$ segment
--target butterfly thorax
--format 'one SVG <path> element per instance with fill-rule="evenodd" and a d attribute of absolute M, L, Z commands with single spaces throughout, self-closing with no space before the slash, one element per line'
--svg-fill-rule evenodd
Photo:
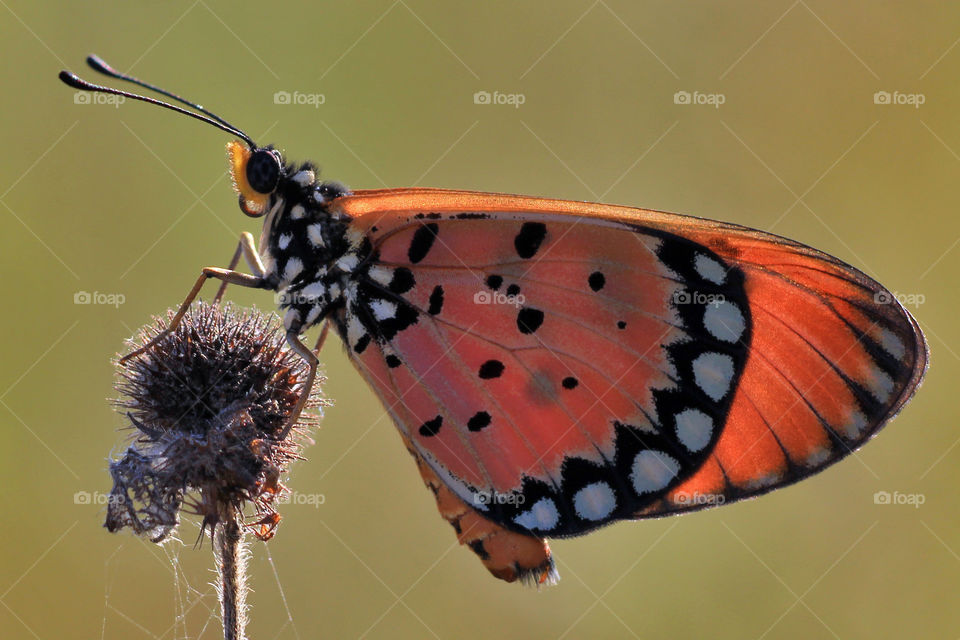
<path fill-rule="evenodd" d="M 280 308 L 286 310 L 285 323 L 288 329 L 303 330 L 319 322 L 334 309 L 343 304 L 343 291 L 354 267 L 362 262 L 370 247 L 349 232 L 349 219 L 328 207 L 331 201 L 349 193 L 345 187 L 336 182 L 318 182 L 316 167 L 308 162 L 298 166 L 288 165 L 284 167 L 279 183 L 271 198 L 264 222 L 260 243 L 267 284 L 278 293 L 277 300 Z"/>

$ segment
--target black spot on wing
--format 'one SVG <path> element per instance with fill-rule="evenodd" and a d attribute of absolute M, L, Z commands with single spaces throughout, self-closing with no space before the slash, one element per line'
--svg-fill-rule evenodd
<path fill-rule="evenodd" d="M 519 331 L 524 334 L 532 334 L 540 327 L 544 319 L 544 315 L 543 311 L 530 307 L 523 307 L 519 312 L 517 318 L 517 326 Z"/>
<path fill-rule="evenodd" d="M 386 364 L 390 368 L 395 368 L 400 366 L 403 362 L 396 355 L 390 354 L 385 357 Z"/>
<path fill-rule="evenodd" d="M 436 238 L 438 231 L 438 226 L 435 222 L 420 226 L 415 232 L 408 250 L 408 257 L 411 263 L 418 263 L 425 258 L 432 247 Z"/>
<path fill-rule="evenodd" d="M 479 411 L 469 419 L 467 425 L 469 430 L 473 432 L 479 431 L 490 425 L 491 417 L 489 413 L 485 411 Z"/>
<path fill-rule="evenodd" d="M 483 540 L 475 540 L 468 543 L 468 545 L 473 552 L 483 560 L 486 560 L 490 558 L 489 554 L 485 549 Z"/>
<path fill-rule="evenodd" d="M 506 291 L 506 295 L 511 297 L 516 296 L 520 293 L 521 289 L 517 284 L 512 284 L 508 286 Z"/>
<path fill-rule="evenodd" d="M 436 315 L 440 313 L 442 309 L 444 301 L 444 294 L 442 286 L 438 285 L 437 284 L 430 295 L 428 313 L 431 315 Z"/>
<path fill-rule="evenodd" d="M 394 293 L 401 294 L 406 293 L 415 286 L 415 280 L 411 271 L 404 267 L 397 267 L 394 271 L 389 287 L 390 291 Z"/>
<path fill-rule="evenodd" d="M 562 379 L 562 386 L 566 389 L 570 390 L 574 389 L 578 386 L 579 382 L 575 377 L 569 376 Z"/>
<path fill-rule="evenodd" d="M 498 290 L 503 282 L 503 278 L 498 275 L 490 275 L 486 280 L 487 286 L 493 290 Z"/>
<path fill-rule="evenodd" d="M 354 352 L 358 354 L 362 353 L 366 349 L 369 344 L 371 337 L 370 339 L 370 334 L 366 333 L 359 338 L 354 346 Z"/>
<path fill-rule="evenodd" d="M 605 277 L 603 273 L 599 271 L 594 271 L 596 272 L 591 273 L 588 279 L 588 283 L 591 289 L 595 292 L 600 291 L 604 287 L 606 282 Z"/>
<path fill-rule="evenodd" d="M 617 322 L 617 327 L 622 330 L 626 328 L 627 324 L 626 322 L 621 320 Z"/>
<path fill-rule="evenodd" d="M 478 374 L 481 379 L 492 379 L 500 377 L 504 370 L 504 366 L 502 362 L 498 360 L 488 360 L 481 365 Z"/>
<path fill-rule="evenodd" d="M 545 224 L 537 222 L 527 222 L 522 225 L 520 232 L 515 238 L 514 242 L 517 253 L 522 258 L 532 258 L 537 252 L 546 235 L 546 228 Z"/>
<path fill-rule="evenodd" d="M 421 436 L 428 437 L 436 436 L 442 425 L 443 419 L 441 415 L 437 415 L 436 417 L 425 422 L 419 429 L 419 433 Z"/>

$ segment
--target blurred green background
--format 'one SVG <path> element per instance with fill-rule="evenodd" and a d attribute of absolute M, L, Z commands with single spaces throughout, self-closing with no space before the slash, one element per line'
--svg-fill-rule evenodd
<path fill-rule="evenodd" d="M 939 2 L 630 2 L 626 0 L 456 3 L 418 0 L 239 4 L 219 1 L 54 3 L 0 1 L 2 138 L 0 197 L 4 291 L 0 469 L 6 522 L 0 529 L 0 634 L 5 638 L 216 638 L 220 634 L 209 546 L 194 550 L 196 522 L 185 523 L 178 541 L 162 548 L 102 529 L 109 455 L 123 451 L 122 420 L 108 406 L 113 376 L 110 358 L 137 327 L 182 299 L 202 265 L 225 265 L 241 231 L 260 229 L 239 212 L 226 175 L 223 132 L 142 104 L 85 104 L 55 78 L 64 66 L 90 78 L 83 56 L 94 51 L 116 66 L 200 101 L 261 140 L 322 164 L 325 175 L 358 188 L 424 185 L 588 199 L 696 214 L 774 231 L 832 253 L 880 280 L 910 304 L 930 340 L 933 367 L 917 397 L 879 437 L 854 457 L 804 483 L 758 500 L 679 518 L 611 526 L 588 537 L 553 542 L 563 581 L 541 592 L 493 580 L 469 550 L 459 548 L 378 402 L 331 339 L 322 357 L 329 377 L 325 392 L 336 401 L 288 484 L 301 493 L 323 495 L 323 505 L 289 504 L 275 540 L 252 545 L 252 638 L 852 638 L 955 637 L 960 624 L 960 525 L 956 381 L 960 372 L 957 290 L 960 245 L 960 9 Z M 921 506 L 874 504 L 877 491 L 923 496 Z M 229 298 L 270 309 L 271 295 L 233 289 Z M 123 296 L 123 304 L 74 304 L 78 292 Z M 523 104 L 476 104 L 474 93 L 521 95 Z M 277 91 L 291 93 L 291 105 L 273 99 Z"/>

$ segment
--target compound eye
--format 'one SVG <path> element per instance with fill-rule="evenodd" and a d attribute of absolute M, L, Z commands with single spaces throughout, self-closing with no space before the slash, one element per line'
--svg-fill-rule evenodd
<path fill-rule="evenodd" d="M 272 193 L 277 186 L 281 170 L 280 161 L 276 154 L 268 150 L 260 149 L 253 152 L 246 164 L 246 174 L 248 185 L 257 192 L 263 194 Z"/>

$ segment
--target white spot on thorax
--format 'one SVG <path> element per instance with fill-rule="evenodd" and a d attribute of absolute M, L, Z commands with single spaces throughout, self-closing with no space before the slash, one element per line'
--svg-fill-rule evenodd
<path fill-rule="evenodd" d="M 291 257 L 286 263 L 282 277 L 284 282 L 291 282 L 303 271 L 303 263 L 298 257 Z"/>
<path fill-rule="evenodd" d="M 300 315 L 298 311 L 293 308 L 289 308 L 284 317 L 284 325 L 287 330 L 292 330 L 299 324 L 300 320 Z"/>
<path fill-rule="evenodd" d="M 315 305 L 309 311 L 305 320 L 305 325 L 311 325 L 315 323 L 320 314 L 323 310 L 323 305 Z"/>
<path fill-rule="evenodd" d="M 301 204 L 297 204 L 292 207 L 290 214 L 292 220 L 297 220 L 302 219 L 306 212 L 305 208 Z"/>
<path fill-rule="evenodd" d="M 590 484 L 579 490 L 574 496 L 574 507 L 578 516 L 584 519 L 596 521 L 604 519 L 612 513 L 616 507 L 616 495 L 608 483 L 600 481 Z"/>
<path fill-rule="evenodd" d="M 736 305 L 728 301 L 711 302 L 706 306 L 703 319 L 705 328 L 717 339 L 732 343 L 738 342 L 745 330 L 746 323 L 742 312 Z"/>
<path fill-rule="evenodd" d="M 291 233 L 284 233 L 279 237 L 278 242 L 278 247 L 282 250 L 286 250 L 293 237 Z"/>
<path fill-rule="evenodd" d="M 327 287 L 323 282 L 318 281 L 312 283 L 301 290 L 299 294 L 303 301 L 312 304 L 321 304 L 325 302 L 325 295 L 327 292 Z"/>
<path fill-rule="evenodd" d="M 315 173 L 311 170 L 303 170 L 294 175 L 292 180 L 302 187 L 306 187 L 312 184 L 315 180 Z"/>
<path fill-rule="evenodd" d="M 711 398 L 715 401 L 721 400 L 730 390 L 734 374 L 734 362 L 730 355 L 713 352 L 706 352 L 699 355 L 693 362 L 692 366 L 696 384 Z"/>
<path fill-rule="evenodd" d="M 644 450 L 637 454 L 632 467 L 630 477 L 635 491 L 639 494 L 650 493 L 664 489 L 678 473 L 680 468 L 678 461 L 671 456 L 663 452 L 652 450 Z"/>
<path fill-rule="evenodd" d="M 322 248 L 326 246 L 323 237 L 323 225 L 319 223 L 308 226 L 307 231 L 308 237 L 310 241 L 314 246 Z"/>
<path fill-rule="evenodd" d="M 719 285 L 725 281 L 726 277 L 726 270 L 723 265 L 711 257 L 704 254 L 698 254 L 695 259 L 694 266 L 698 274 L 704 279 Z"/>

